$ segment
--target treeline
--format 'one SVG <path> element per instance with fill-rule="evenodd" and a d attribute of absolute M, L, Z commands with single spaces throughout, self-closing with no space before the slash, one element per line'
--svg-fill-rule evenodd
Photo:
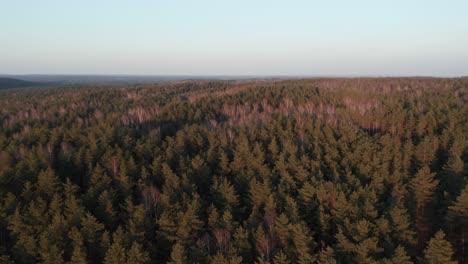
<path fill-rule="evenodd" d="M 0 91 L 0 263 L 342 263 L 467 263 L 468 191 L 467 183 L 468 79 L 403 78 L 358 78 L 269 81 L 190 81 L 165 84 L 115 87 L 45 88 Z"/>

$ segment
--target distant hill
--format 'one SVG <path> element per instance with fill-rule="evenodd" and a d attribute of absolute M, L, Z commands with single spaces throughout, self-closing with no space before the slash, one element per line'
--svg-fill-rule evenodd
<path fill-rule="evenodd" d="M 42 74 L 22 75 L 5 75 L 0 74 L 0 78 L 9 78 L 18 79 L 30 82 L 35 82 L 41 84 L 47 84 L 47 86 L 59 86 L 104 85 L 123 85 L 138 84 L 159 83 L 163 83 L 176 81 L 197 80 L 254 80 L 277 79 L 295 79 L 300 77 L 298 76 L 259 76 L 253 75 L 249 76 L 247 75 L 243 76 L 215 75 L 211 76 L 207 75 L 206 76 L 202 75 L 46 75 Z"/>
<path fill-rule="evenodd" d="M 42 83 L 26 81 L 18 79 L 12 78 L 1 78 L 0 76 L 0 89 L 17 88 L 25 87 L 38 86 L 45 85 Z"/>

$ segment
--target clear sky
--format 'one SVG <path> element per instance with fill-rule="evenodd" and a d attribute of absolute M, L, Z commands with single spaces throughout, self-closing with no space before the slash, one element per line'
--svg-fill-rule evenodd
<path fill-rule="evenodd" d="M 125 74 L 158 75 L 350 75 L 372 76 L 417 75 L 450 76 L 468 75 L 468 0 L 356 0 L 352 1 L 240 0 L 167 0 L 163 1 L 125 0 L 0 0 L 0 74 Z"/>

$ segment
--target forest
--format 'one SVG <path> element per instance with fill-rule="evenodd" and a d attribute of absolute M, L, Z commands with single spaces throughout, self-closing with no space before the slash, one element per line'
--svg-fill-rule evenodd
<path fill-rule="evenodd" d="M 0 263 L 175 263 L 269 263 L 273 264 L 302 263 L 330 264 L 335 263 L 468 263 L 468 189 L 467 184 L 468 78 L 323 78 L 286 80 L 178 81 L 154 84 L 126 85 L 87 85 L 79 87 L 42 87 L 0 90 Z"/>

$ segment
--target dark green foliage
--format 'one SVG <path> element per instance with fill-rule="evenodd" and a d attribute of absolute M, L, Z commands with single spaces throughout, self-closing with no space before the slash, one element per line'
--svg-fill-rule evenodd
<path fill-rule="evenodd" d="M 136 86 L 24 89 L 0 91 L 0 263 L 322 263 L 449 263 L 455 261 L 466 263 L 468 205 L 467 168 L 468 151 L 466 139 L 468 128 L 467 79 L 399 78 L 366 79 L 361 78 L 266 81 L 193 81 Z"/>

